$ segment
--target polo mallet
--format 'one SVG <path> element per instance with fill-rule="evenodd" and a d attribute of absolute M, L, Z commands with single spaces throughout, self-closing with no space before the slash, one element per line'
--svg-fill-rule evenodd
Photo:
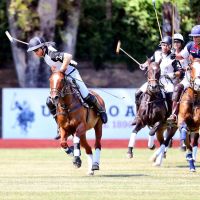
<path fill-rule="evenodd" d="M 17 39 L 11 36 L 9 32 L 7 31 L 5 31 L 6 36 L 7 36 L 11 43 L 15 43 L 13 42 L 16 41 L 20 43 L 22 43 L 28 45 L 28 43 Z"/>
<path fill-rule="evenodd" d="M 11 43 L 14 43 L 15 41 L 21 43 L 26 44 L 24 45 L 28 45 L 28 43 L 15 38 L 11 36 L 11 34 L 7 31 L 5 31 L 6 36 L 7 36 Z M 75 66 L 78 64 L 76 61 L 72 60 L 71 61 L 70 63 Z M 50 46 L 49 49 L 53 51 L 58 51 L 52 46 Z"/>
<path fill-rule="evenodd" d="M 142 64 L 140 63 L 129 54 L 124 50 L 121 48 L 121 43 L 122 42 L 118 41 L 116 51 L 116 52 L 118 55 L 120 50 L 124 53 L 135 62 L 140 66 Z"/>
<path fill-rule="evenodd" d="M 162 34 L 159 21 L 158 18 L 156 7 L 155 2 L 155 0 L 152 0 L 153 5 L 156 16 L 158 26 L 160 34 L 161 39 L 162 41 Z"/>
<path fill-rule="evenodd" d="M 175 12 L 175 7 L 173 1 L 172 2 L 172 23 L 171 21 L 172 25 L 172 49 L 174 45 L 174 38 L 173 40 L 174 34 L 174 20 L 175 16 L 174 18 Z"/>

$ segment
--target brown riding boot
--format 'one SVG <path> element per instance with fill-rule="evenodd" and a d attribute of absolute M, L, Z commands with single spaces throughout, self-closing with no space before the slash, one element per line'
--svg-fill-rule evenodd
<path fill-rule="evenodd" d="M 167 118 L 167 122 L 171 124 L 172 122 L 172 124 L 176 124 L 177 122 L 177 116 L 179 107 L 179 103 L 175 101 L 173 101 L 172 109 L 172 113 L 168 119 Z"/>
<path fill-rule="evenodd" d="M 88 103 L 89 106 L 92 106 L 96 109 L 100 116 L 103 123 L 106 124 L 108 120 L 107 116 L 106 111 L 99 103 L 96 97 L 93 95 L 89 93 L 87 97 L 84 99 L 86 103 Z"/>
<path fill-rule="evenodd" d="M 138 90 L 135 94 L 135 98 L 136 110 L 136 115 L 132 123 L 132 125 L 136 125 L 138 114 L 137 115 L 141 101 L 141 96 L 143 93 L 143 92 L 139 90 L 139 92 Z"/>

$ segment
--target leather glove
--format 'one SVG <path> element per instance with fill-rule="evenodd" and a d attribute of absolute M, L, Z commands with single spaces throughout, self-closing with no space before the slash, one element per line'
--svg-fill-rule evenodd
<path fill-rule="evenodd" d="M 171 53 L 170 55 L 170 59 L 174 60 L 176 58 L 176 54 L 175 53 Z"/>

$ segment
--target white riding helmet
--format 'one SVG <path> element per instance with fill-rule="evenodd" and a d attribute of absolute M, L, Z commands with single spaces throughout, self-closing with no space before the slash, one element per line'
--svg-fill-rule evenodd
<path fill-rule="evenodd" d="M 175 33 L 177 34 L 174 34 L 173 40 L 181 40 L 179 41 L 184 42 L 184 38 L 183 37 L 180 33 Z"/>

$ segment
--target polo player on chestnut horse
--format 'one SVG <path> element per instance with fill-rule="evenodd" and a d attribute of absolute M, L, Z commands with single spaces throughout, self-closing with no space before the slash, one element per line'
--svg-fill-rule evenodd
<path fill-rule="evenodd" d="M 180 101 L 178 119 L 178 125 L 180 132 L 181 136 L 181 140 L 184 140 L 187 148 L 186 160 L 187 159 L 189 163 L 190 171 L 195 171 L 194 159 L 192 155 L 193 149 L 192 151 L 192 147 L 190 143 L 190 135 L 193 131 L 193 133 L 197 133 L 199 132 L 200 122 L 200 59 L 196 57 L 196 60 L 195 58 L 190 66 L 190 77 L 188 77 L 190 84 L 190 85 L 184 92 Z"/>
<path fill-rule="evenodd" d="M 60 128 L 60 137 L 61 135 L 60 144 L 67 154 L 72 153 L 67 143 L 67 138 L 71 135 L 73 136 L 73 140 L 74 148 L 73 157 L 74 155 L 73 163 L 77 168 L 81 167 L 81 163 L 82 163 L 80 158 L 81 154 L 80 149 L 80 145 L 84 148 L 88 157 L 89 167 L 89 174 L 93 174 L 95 170 L 99 170 L 100 155 L 101 149 L 102 127 L 103 123 L 100 116 L 93 107 L 89 107 L 88 104 L 84 103 L 82 99 L 80 94 L 77 89 L 77 86 L 71 84 L 66 77 L 64 73 L 58 71 L 51 74 L 50 80 L 50 97 L 56 107 L 56 116 L 58 125 Z M 95 153 L 93 157 L 91 148 L 86 139 L 86 131 L 94 127 L 95 133 Z M 103 99 L 99 95 L 94 92 L 90 91 L 95 97 L 104 110 L 105 106 Z"/>

